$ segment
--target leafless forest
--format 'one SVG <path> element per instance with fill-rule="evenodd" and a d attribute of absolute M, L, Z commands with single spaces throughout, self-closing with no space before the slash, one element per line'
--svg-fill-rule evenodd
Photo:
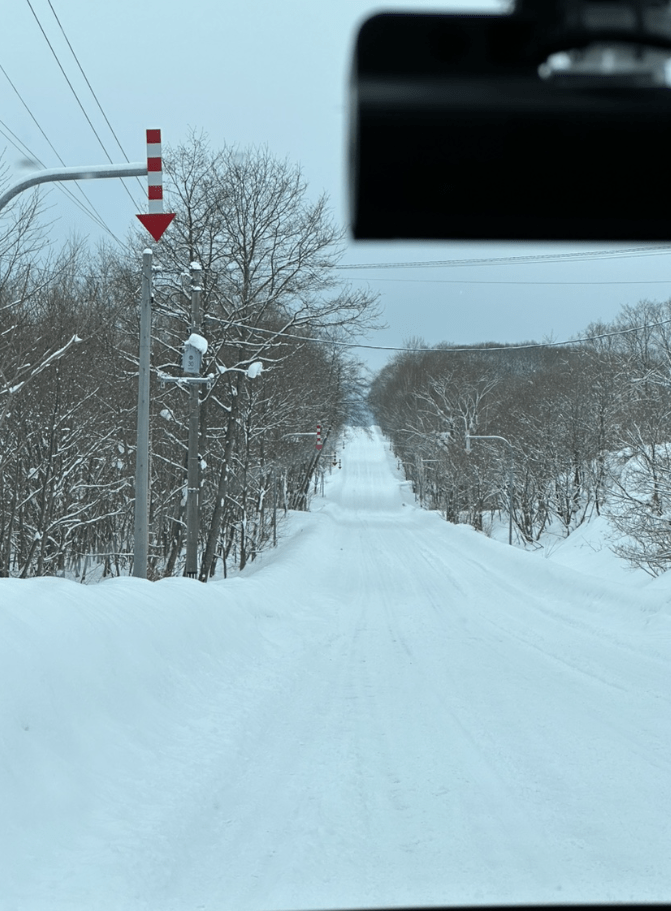
<path fill-rule="evenodd" d="M 304 509 L 322 471 L 333 469 L 334 445 L 340 429 L 365 402 L 364 368 L 338 344 L 375 327 L 379 316 L 375 296 L 348 288 L 333 271 L 341 254 L 342 231 L 332 223 L 325 199 L 311 200 L 298 169 L 262 151 L 211 150 L 203 138 L 194 137 L 164 156 L 167 210 L 178 215 L 154 251 L 150 484 L 150 578 L 180 574 L 184 568 L 188 391 L 174 383 L 160 387 L 159 374 L 180 375 L 183 345 L 189 334 L 190 304 L 188 273 L 190 262 L 202 265 L 203 334 L 209 341 L 201 372 L 214 378 L 200 396 L 200 467 L 199 578 L 203 581 L 234 566 L 242 567 L 274 539 L 276 517 L 288 509 Z M 51 254 L 37 195 L 4 211 L 0 229 L 0 576 L 63 574 L 82 580 L 132 571 L 141 253 L 149 237 L 139 228 L 124 250 L 104 246 L 93 251 L 76 241 Z M 315 449 L 316 424 L 322 425 L 323 450 Z"/>
<path fill-rule="evenodd" d="M 167 206 L 178 215 L 154 252 L 151 436 L 150 577 L 180 574 L 184 569 L 188 392 L 177 384 L 160 385 L 159 374 L 180 375 L 183 345 L 190 331 L 189 263 L 201 264 L 203 330 L 209 344 L 201 372 L 214 378 L 200 397 L 200 468 L 199 579 L 243 566 L 276 538 L 277 518 L 289 509 L 305 509 L 323 471 L 332 470 L 339 431 L 368 405 L 391 443 L 423 506 L 486 532 L 496 514 L 507 520 L 511 498 L 515 538 L 532 547 L 548 528 L 566 535 L 594 515 L 606 514 L 621 536 L 615 546 L 630 561 L 655 576 L 671 566 L 671 302 L 626 306 L 613 323 L 587 326 L 589 340 L 563 345 L 453 347 L 412 342 L 375 377 L 368 393 L 365 368 L 341 344 L 376 328 L 380 312 L 374 295 L 349 288 L 337 275 L 343 232 L 332 222 L 325 199 L 311 200 L 299 170 L 264 151 L 212 150 L 204 139 L 195 136 L 165 156 Z M 14 202 L 0 220 L 0 576 L 63 574 L 82 580 L 132 571 L 141 250 L 148 244 L 139 227 L 123 249 L 72 242 L 53 252 L 37 194 Z M 322 424 L 323 450 L 315 449 L 316 424 Z"/>
<path fill-rule="evenodd" d="M 591 340 L 560 346 L 480 346 L 469 351 L 441 344 L 430 350 L 412 350 L 397 355 L 374 379 L 369 402 L 423 504 L 453 522 L 467 522 L 486 532 L 496 514 L 508 517 L 512 491 L 512 516 L 516 539 L 532 547 L 546 529 L 567 535 L 593 515 L 609 515 L 618 540 L 613 549 L 654 576 L 671 566 L 671 303 L 644 302 L 623 309 L 613 324 L 591 324 L 583 334 Z M 471 434 L 471 452 L 466 452 L 466 433 Z M 418 339 L 409 347 L 426 348 Z M 477 436 L 496 436 L 504 439 L 481 439 Z"/>

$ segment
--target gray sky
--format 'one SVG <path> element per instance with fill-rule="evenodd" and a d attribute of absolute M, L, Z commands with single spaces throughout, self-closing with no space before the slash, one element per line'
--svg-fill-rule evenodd
<path fill-rule="evenodd" d="M 3 40 L 0 62 L 39 124 L 39 128 L 0 71 L 0 130 L 13 132 L 47 168 L 60 164 L 40 128 L 67 165 L 106 163 L 107 158 L 71 92 L 32 13 L 31 4 L 94 125 L 114 161 L 125 160 L 75 62 L 51 8 L 57 16 L 123 148 L 132 162 L 144 160 L 146 127 L 161 127 L 165 144 L 183 142 L 192 128 L 207 133 L 213 146 L 266 144 L 275 155 L 301 164 L 311 195 L 328 192 L 336 218 L 345 224 L 346 87 L 356 25 L 378 9 L 466 9 L 468 0 L 452 3 L 407 1 L 375 4 L 362 0 L 205 0 L 115 0 L 106 4 L 77 0 L 13 0 L 3 8 Z M 593 320 L 613 318 L 623 303 L 667 299 L 671 293 L 671 255 L 663 254 L 605 259 L 457 266 L 439 268 L 351 271 L 351 278 L 380 292 L 388 328 L 368 340 L 375 345 L 400 345 L 410 336 L 421 336 L 427 343 L 564 339 L 579 333 Z M 603 244 L 569 245 L 350 243 L 344 261 L 364 263 L 493 258 L 609 249 Z M 118 181 L 92 181 L 81 185 L 111 230 L 124 239 L 137 211 L 145 211 L 145 179 L 127 182 L 134 203 Z M 55 188 L 47 196 L 55 239 L 76 232 L 95 240 L 105 233 Z M 32 168 L 8 139 L 0 135 L 10 180 L 21 178 Z M 361 352 L 373 369 L 385 363 L 386 352 Z M 470 8 L 486 9 L 484 0 L 477 0 Z"/>

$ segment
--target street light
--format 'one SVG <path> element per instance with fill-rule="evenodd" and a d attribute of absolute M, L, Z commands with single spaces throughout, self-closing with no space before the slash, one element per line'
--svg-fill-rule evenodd
<path fill-rule="evenodd" d="M 420 457 L 419 461 L 422 467 L 420 478 L 420 503 L 423 504 L 424 494 L 424 480 L 425 478 L 423 468 L 424 463 L 432 463 L 441 462 L 441 459 L 429 459 Z"/>
<path fill-rule="evenodd" d="M 59 182 L 75 180 L 115 178 L 121 178 L 135 176 L 143 176 L 147 174 L 147 163 L 137 163 L 81 166 L 77 167 L 66 167 L 54 169 L 43 169 L 34 173 L 10 186 L 0 198 L 0 210 L 17 195 L 23 191 L 39 184 L 49 182 Z"/>
<path fill-rule="evenodd" d="M 466 432 L 466 452 L 470 453 L 471 449 L 470 444 L 470 439 L 495 439 L 503 441 L 508 446 L 509 456 L 509 475 L 508 479 L 509 493 L 509 545 L 512 545 L 512 530 L 513 508 L 513 482 L 514 460 L 514 451 L 511 443 L 504 437 L 497 435 L 476 435 Z"/>

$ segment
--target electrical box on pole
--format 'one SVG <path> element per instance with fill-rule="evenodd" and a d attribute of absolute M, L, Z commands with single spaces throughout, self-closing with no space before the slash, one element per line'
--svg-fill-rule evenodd
<path fill-rule="evenodd" d="M 197 376 L 200 374 L 202 358 L 202 354 L 201 350 L 193 345 L 188 343 L 185 343 L 182 359 L 182 369 L 185 374 Z"/>

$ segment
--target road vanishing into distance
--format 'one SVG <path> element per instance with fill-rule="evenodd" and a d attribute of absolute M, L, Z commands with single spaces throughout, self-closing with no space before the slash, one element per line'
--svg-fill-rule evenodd
<path fill-rule="evenodd" d="M 501 543 L 419 508 L 379 430 L 350 430 L 341 459 L 308 514 L 293 514 L 281 544 L 238 577 L 204 586 L 188 581 L 102 583 L 109 617 L 119 597 L 141 615 L 146 594 L 159 592 L 167 623 L 188 591 L 194 630 L 174 647 L 194 653 L 180 668 L 183 700 L 173 714 L 163 705 L 154 731 L 149 707 L 130 732 L 117 720 L 119 755 L 95 759 L 109 781 L 108 799 L 93 796 L 71 823 L 61 848 L 12 894 L 40 908 L 83 908 L 99 890 L 99 907 L 183 909 L 291 909 L 528 902 L 661 901 L 671 899 L 671 724 L 669 588 L 609 583 Z M 147 654 L 159 681 L 165 672 L 160 658 Z M 94 586 L 72 586 L 82 597 L 95 598 Z"/>

